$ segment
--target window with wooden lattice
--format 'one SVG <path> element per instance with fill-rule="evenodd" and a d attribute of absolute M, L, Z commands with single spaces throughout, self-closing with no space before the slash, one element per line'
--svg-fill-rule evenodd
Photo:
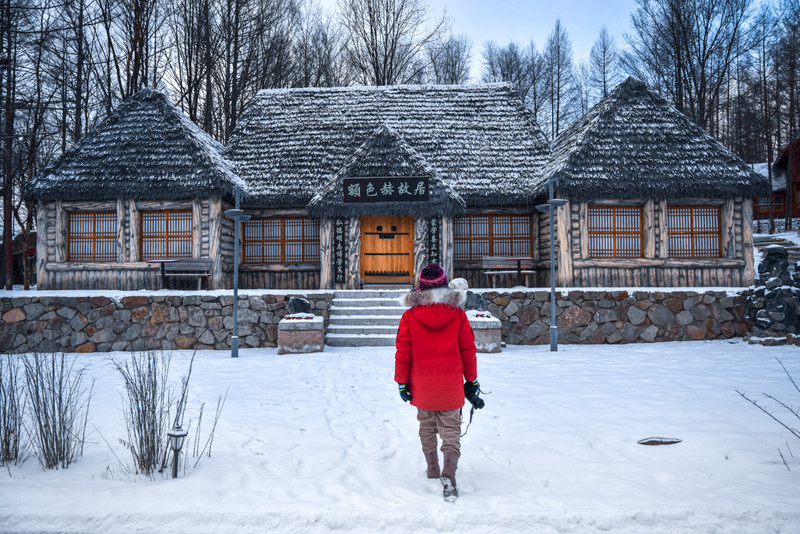
<path fill-rule="evenodd" d="M 588 254 L 590 258 L 637 258 L 642 257 L 642 243 L 643 239 L 642 222 L 642 207 L 621 207 L 589 206 L 587 217 L 588 241 Z"/>
<path fill-rule="evenodd" d="M 454 261 L 480 261 L 485 256 L 513 256 L 526 257 L 531 255 L 533 249 L 532 238 L 532 218 L 528 215 L 468 215 L 454 219 Z"/>
<path fill-rule="evenodd" d="M 142 211 L 141 216 L 141 255 L 143 260 L 192 258 L 192 211 Z"/>
<path fill-rule="evenodd" d="M 687 206 L 669 206 L 667 210 L 668 245 L 669 257 L 676 258 L 716 258 L 721 256 L 720 208 L 708 206 L 699 207 Z"/>
<path fill-rule="evenodd" d="M 67 252 L 67 261 L 74 262 L 117 262 L 117 216 L 115 212 L 70 212 L 66 215 L 68 219 Z"/>
<path fill-rule="evenodd" d="M 319 219 L 299 218 L 254 218 L 244 222 L 243 246 L 244 250 L 243 263 L 320 263 L 320 242 Z"/>

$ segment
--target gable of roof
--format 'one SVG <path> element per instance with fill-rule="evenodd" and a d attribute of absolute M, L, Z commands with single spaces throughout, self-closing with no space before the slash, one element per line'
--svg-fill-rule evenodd
<path fill-rule="evenodd" d="M 185 199 L 195 196 L 206 197 L 214 193 L 232 196 L 234 190 L 244 191 L 245 184 L 233 171 L 231 166 L 221 155 L 222 146 L 193 123 L 160 92 L 146 88 L 124 101 L 110 116 L 72 148 L 65 152 L 53 166 L 47 169 L 31 184 L 26 194 L 31 197 L 43 200 L 107 200 L 121 198 L 148 200 Z"/>
<path fill-rule="evenodd" d="M 461 214 L 465 211 L 465 203 L 449 184 L 440 179 L 435 170 L 394 131 L 386 125 L 380 125 L 355 152 L 346 164 L 312 198 L 306 207 L 310 216 L 349 217 L 357 214 L 368 215 L 405 215 L 412 213 L 420 217 L 449 216 Z M 358 203 L 357 207 L 350 203 L 344 202 L 344 177 L 429 177 L 429 200 L 423 201 Z"/>
<path fill-rule="evenodd" d="M 549 154 L 549 144 L 512 86 L 508 84 L 489 84 L 473 86 L 399 86 L 261 90 L 244 112 L 225 150 L 237 173 L 248 183 L 249 198 L 244 204 L 252 207 L 305 206 L 316 192 L 331 179 L 378 126 L 385 123 L 411 147 L 470 205 L 526 205 Z"/>
<path fill-rule="evenodd" d="M 647 88 L 645 84 L 629 77 L 577 122 L 558 136 L 554 144 L 551 158 L 544 170 L 545 181 L 537 188 L 537 195 L 546 196 L 546 180 L 553 179 L 558 196 L 575 200 L 653 198 L 659 199 L 692 197 L 711 198 L 750 197 L 770 191 L 768 181 L 756 173 L 738 157 L 664 99 Z"/>

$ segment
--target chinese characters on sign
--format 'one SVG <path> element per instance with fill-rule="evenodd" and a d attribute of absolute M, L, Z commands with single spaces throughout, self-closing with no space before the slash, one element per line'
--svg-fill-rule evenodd
<path fill-rule="evenodd" d="M 406 201 L 427 201 L 429 197 L 429 177 L 387 177 L 385 178 L 344 178 L 343 185 L 344 202 L 383 202 Z"/>
<path fill-rule="evenodd" d="M 428 220 L 428 253 L 430 262 L 440 263 L 441 230 L 441 220 L 438 218 L 432 218 Z"/>
<path fill-rule="evenodd" d="M 345 228 L 344 219 L 336 218 L 334 221 L 334 242 L 333 246 L 334 250 L 333 258 L 334 264 L 334 279 L 336 283 L 345 283 L 345 234 L 344 236 Z"/>

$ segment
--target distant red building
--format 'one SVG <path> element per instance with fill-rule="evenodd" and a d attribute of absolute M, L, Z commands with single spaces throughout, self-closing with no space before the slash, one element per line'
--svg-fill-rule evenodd
<path fill-rule="evenodd" d="M 800 137 L 782 149 L 772 167 L 773 175 L 773 190 L 772 194 L 773 214 L 775 218 L 784 218 L 787 214 L 787 206 L 792 217 L 800 217 Z M 770 198 L 767 194 L 763 196 L 754 198 L 753 204 L 754 218 L 761 219 L 769 217 L 770 209 Z M 768 169 L 764 168 L 761 172 L 766 175 Z"/>

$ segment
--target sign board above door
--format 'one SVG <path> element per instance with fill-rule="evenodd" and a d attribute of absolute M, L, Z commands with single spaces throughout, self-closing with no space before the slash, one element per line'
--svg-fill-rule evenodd
<path fill-rule="evenodd" d="M 429 177 L 383 177 L 381 178 L 343 178 L 343 188 L 344 202 L 392 202 L 415 201 L 429 201 Z"/>

